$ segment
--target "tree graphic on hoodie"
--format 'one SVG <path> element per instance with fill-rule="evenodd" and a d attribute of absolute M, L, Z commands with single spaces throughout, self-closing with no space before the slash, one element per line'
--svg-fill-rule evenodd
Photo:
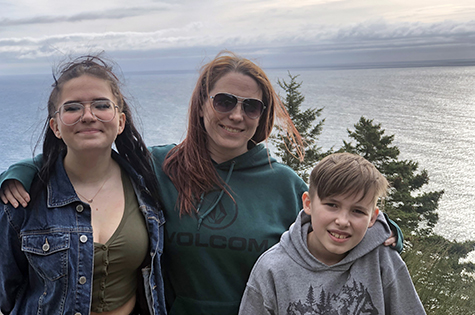
<path fill-rule="evenodd" d="M 358 283 L 353 279 L 353 283 L 344 285 L 338 293 L 329 293 L 322 289 L 319 295 L 318 303 L 316 302 L 313 285 L 310 285 L 304 304 L 299 300 L 295 302 L 290 302 L 287 311 L 287 315 L 379 315 L 378 311 L 375 307 L 372 301 L 371 296 L 368 291 L 362 283 Z"/>

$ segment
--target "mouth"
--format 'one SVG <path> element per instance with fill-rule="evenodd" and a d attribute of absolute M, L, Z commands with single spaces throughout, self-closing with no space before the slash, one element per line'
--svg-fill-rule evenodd
<path fill-rule="evenodd" d="M 101 130 L 97 129 L 83 129 L 76 132 L 77 133 L 89 134 L 101 132 Z"/>
<path fill-rule="evenodd" d="M 350 235 L 345 233 L 343 234 L 338 233 L 336 232 L 328 231 L 329 234 L 333 237 L 339 240 L 344 240 L 350 238 Z"/>
<path fill-rule="evenodd" d="M 222 125 L 220 125 L 220 127 L 227 131 L 231 133 L 239 133 L 244 131 L 241 129 L 233 128 L 228 126 Z"/>

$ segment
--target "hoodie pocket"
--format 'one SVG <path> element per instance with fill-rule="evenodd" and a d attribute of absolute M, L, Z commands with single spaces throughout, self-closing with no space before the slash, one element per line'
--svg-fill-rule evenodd
<path fill-rule="evenodd" d="M 70 235 L 63 233 L 46 233 L 44 234 L 34 234 L 24 235 L 22 238 L 22 250 L 25 254 L 32 268 L 43 278 L 52 281 L 54 281 L 66 275 L 67 275 L 68 265 L 68 251 L 70 247 Z"/>

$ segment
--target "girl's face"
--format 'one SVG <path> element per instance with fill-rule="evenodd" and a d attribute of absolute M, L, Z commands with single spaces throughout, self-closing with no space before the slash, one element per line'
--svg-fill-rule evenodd
<path fill-rule="evenodd" d="M 224 113 L 217 112 L 213 107 L 213 99 L 209 98 L 202 107 L 200 111 L 200 115 L 203 119 L 208 139 L 208 149 L 212 158 L 215 162 L 220 163 L 227 161 L 246 152 L 248 142 L 254 135 L 259 124 L 259 118 L 255 119 L 249 118 L 244 112 L 241 100 L 230 112 Z M 262 100 L 262 92 L 257 83 L 253 78 L 236 72 L 232 72 L 225 75 L 218 80 L 211 91 L 209 96 L 213 97 L 219 93 L 228 93 L 242 98 L 246 98 Z"/>
<path fill-rule="evenodd" d="M 125 114 L 119 112 L 118 108 L 114 108 L 115 116 L 111 121 L 103 122 L 97 119 L 91 112 L 91 101 L 104 100 L 109 100 L 116 103 L 117 101 L 112 92 L 109 82 L 93 76 L 87 75 L 82 76 L 72 79 L 64 83 L 58 99 L 57 108 L 66 103 L 79 102 L 85 106 L 83 117 L 75 125 L 66 125 L 60 120 L 58 112 L 54 117 L 50 119 L 50 127 L 56 136 L 64 141 L 68 150 L 68 154 L 83 152 L 87 149 L 89 153 L 94 150 L 110 150 L 112 145 L 116 138 L 123 130 L 125 126 Z"/>

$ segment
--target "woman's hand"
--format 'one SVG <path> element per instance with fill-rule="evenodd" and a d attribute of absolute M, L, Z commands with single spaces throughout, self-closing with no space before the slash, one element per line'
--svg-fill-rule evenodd
<path fill-rule="evenodd" d="M 5 181 L 2 185 L 0 191 L 0 197 L 2 201 L 6 204 L 10 203 L 16 209 L 20 204 L 25 208 L 30 200 L 30 196 L 23 186 L 19 181 L 14 179 L 10 179 Z"/>
<path fill-rule="evenodd" d="M 394 234 L 392 230 L 391 229 L 391 234 L 389 238 L 383 243 L 386 246 L 390 246 L 395 247 L 397 242 L 397 238 Z"/>

